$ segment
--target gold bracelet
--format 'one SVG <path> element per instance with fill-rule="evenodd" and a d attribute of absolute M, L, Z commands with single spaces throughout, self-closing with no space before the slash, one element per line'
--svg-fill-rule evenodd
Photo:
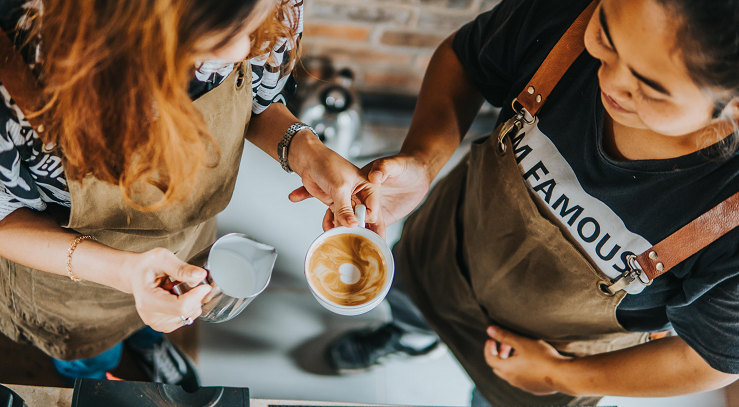
<path fill-rule="evenodd" d="M 67 255 L 67 260 L 66 264 L 67 274 L 70 279 L 76 282 L 82 281 L 73 274 L 71 263 L 72 259 L 72 255 L 79 243 L 87 239 L 97 241 L 95 237 L 87 235 L 83 236 L 80 236 L 75 239 L 68 250 Z"/>

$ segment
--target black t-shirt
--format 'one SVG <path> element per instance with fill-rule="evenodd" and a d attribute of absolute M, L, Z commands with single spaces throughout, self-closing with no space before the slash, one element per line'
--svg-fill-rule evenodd
<path fill-rule="evenodd" d="M 739 153 L 723 160 L 718 157 L 721 145 L 715 145 L 693 154 L 665 160 L 618 161 L 608 156 L 602 146 L 604 109 L 601 103 L 597 72 L 600 62 L 584 52 L 562 78 L 539 113 L 537 124 L 521 132 L 514 140 L 515 153 L 524 181 L 536 197 L 543 213 L 555 221 L 572 242 L 603 272 L 614 276 L 624 269 L 626 255 L 648 249 L 739 190 Z M 640 293 L 626 295 L 616 312 L 618 320 L 627 330 L 650 332 L 672 328 L 715 369 L 728 373 L 739 373 L 739 231 L 738 227 L 655 280 Z M 511 102 L 524 87 L 558 40 L 591 0 L 505 0 L 495 8 L 461 28 L 455 36 L 453 48 L 472 81 L 490 103 L 503 108 L 500 121 L 512 117 Z"/>

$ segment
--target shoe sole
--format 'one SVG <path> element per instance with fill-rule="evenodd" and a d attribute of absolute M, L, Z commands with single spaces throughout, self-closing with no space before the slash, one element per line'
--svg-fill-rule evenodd
<path fill-rule="evenodd" d="M 421 363 L 438 359 L 448 353 L 448 349 L 446 345 L 440 342 L 439 344 L 435 349 L 424 355 L 412 356 L 402 352 L 393 354 L 388 356 L 381 357 L 377 359 L 378 363 L 366 368 L 356 369 L 338 369 L 338 373 L 341 375 L 356 375 L 368 373 L 383 365 L 387 362 L 396 361 L 406 361 L 410 363 Z"/>

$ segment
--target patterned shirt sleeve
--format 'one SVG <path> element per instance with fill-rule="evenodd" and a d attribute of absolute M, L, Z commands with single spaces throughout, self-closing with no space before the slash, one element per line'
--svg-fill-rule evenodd
<path fill-rule="evenodd" d="M 297 25 L 298 29 L 292 41 L 284 38 L 277 42 L 274 46 L 271 53 L 262 57 L 252 58 L 250 62 L 252 66 L 253 113 L 259 114 L 268 108 L 271 103 L 276 102 L 285 104 L 295 92 L 296 87 L 290 73 L 295 65 L 295 60 L 290 58 L 289 51 L 298 45 L 302 37 L 303 27 L 303 0 L 291 0 L 290 5 L 295 8 L 294 18 L 298 18 Z M 286 21 L 285 25 L 292 25 L 291 21 Z"/>
<path fill-rule="evenodd" d="M 12 196 L 5 188 L 0 180 L 0 221 L 16 210 L 25 207 L 25 206 Z"/>
<path fill-rule="evenodd" d="M 0 86 L 0 135 L 0 219 L 4 218 L 17 209 L 25 207 L 41 211 L 47 209 L 44 201 L 27 164 L 22 158 L 22 153 L 27 152 L 29 143 L 28 132 L 9 105 L 10 99 L 1 83 Z"/>
<path fill-rule="evenodd" d="M 297 19 L 297 30 L 291 42 L 286 38 L 279 39 L 269 54 L 248 60 L 252 69 L 252 85 L 253 99 L 252 112 L 259 115 L 274 102 L 286 104 L 295 93 L 297 85 L 291 74 L 296 62 L 290 58 L 289 51 L 298 46 L 302 37 L 303 27 L 303 0 L 290 0 L 290 5 L 294 10 L 292 19 Z M 194 99 L 209 91 L 220 84 L 234 69 L 234 64 L 221 61 L 205 61 L 195 70 L 195 76 L 190 84 L 189 90 L 190 96 Z M 284 24 L 291 27 L 295 25 L 291 19 Z"/>
<path fill-rule="evenodd" d="M 5 88 L 0 83 L 0 220 L 19 208 L 25 207 L 40 211 L 46 210 L 48 203 L 70 208 L 71 202 L 63 170 L 62 160 L 53 153 L 48 153 L 43 149 L 42 142 L 24 117 Z M 290 74 L 295 64 L 288 56 L 288 51 L 298 44 L 302 36 L 303 26 L 303 0 L 289 0 L 295 12 L 293 17 L 298 19 L 297 30 L 292 42 L 285 38 L 275 44 L 271 53 L 264 58 L 255 58 L 250 61 L 253 72 L 253 112 L 258 115 L 274 102 L 286 103 L 295 91 L 295 83 Z M 206 61 L 197 69 L 190 87 L 191 96 L 195 98 L 216 86 L 233 71 L 234 64 L 215 61 Z M 22 26 L 22 23 L 0 18 L 0 32 L 6 26 L 11 27 Z M 36 0 L 24 2 L 24 7 L 33 7 L 40 3 Z M 285 25 L 293 26 L 292 22 L 286 20 Z M 35 50 L 38 57 L 38 45 L 30 51 Z M 30 67 L 34 68 L 34 62 L 29 62 Z M 33 55 L 30 55 L 29 61 L 34 61 Z"/>

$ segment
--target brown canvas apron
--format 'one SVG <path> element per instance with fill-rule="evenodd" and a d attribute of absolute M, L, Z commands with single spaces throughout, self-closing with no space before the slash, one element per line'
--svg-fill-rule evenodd
<path fill-rule="evenodd" d="M 546 340 L 562 353 L 578 356 L 608 352 L 646 342 L 652 335 L 626 332 L 616 319 L 616 309 L 630 286 L 636 292 L 739 225 L 739 191 L 642 253 L 631 258 L 622 274 L 611 278 L 593 266 L 547 217 L 551 212 L 538 210 L 534 193 L 525 186 L 512 151 L 511 138 L 534 127 L 537 113 L 568 68 L 584 50 L 583 35 L 597 4 L 595 0 L 581 14 L 562 37 L 512 104 L 516 115 L 496 129 L 490 139 L 473 145 L 466 159 L 435 187 L 425 204 L 407 221 L 402 237 L 395 250 L 398 271 L 410 295 L 471 377 L 484 397 L 495 405 L 574 405 L 597 404 L 599 397 L 573 397 L 563 394 L 536 396 L 511 386 L 494 374 L 484 360 L 483 351 L 487 338 L 486 327 L 492 323 L 529 337 Z M 733 126 L 725 126 L 726 135 L 734 131 Z"/>
<path fill-rule="evenodd" d="M 155 212 L 140 212 L 127 205 L 118 187 L 89 177 L 80 182 L 70 182 L 71 212 L 68 224 L 61 226 L 95 237 L 102 243 L 117 249 L 142 252 L 158 247 L 167 248 L 184 261 L 212 243 L 216 236 L 215 216 L 226 207 L 232 195 L 243 149 L 244 137 L 251 115 L 252 94 L 250 64 L 242 63 L 218 86 L 195 101 L 220 149 L 220 160 L 216 167 L 201 169 L 191 195 L 184 201 L 175 203 Z M 0 331 L 11 339 L 32 344 L 55 358 L 69 360 L 92 357 L 110 348 L 143 326 L 135 308 L 133 296 L 108 287 L 85 281 L 77 283 L 66 277 L 40 271 L 0 258 Z M 136 197 L 137 202 L 154 202 L 163 195 L 156 187 L 147 184 Z M 208 162 L 215 163 L 215 151 L 208 151 Z"/>
<path fill-rule="evenodd" d="M 646 341 L 648 334 L 626 332 L 616 321 L 615 310 L 624 295 L 623 291 L 613 296 L 602 295 L 597 289 L 596 283 L 604 278 L 563 234 L 559 228 L 540 213 L 523 181 L 510 147 L 504 156 L 497 154 L 496 133 L 482 144 L 474 144 L 468 157 L 434 188 L 426 202 L 406 223 L 401 240 L 393 250 L 404 285 L 431 325 L 458 359 L 486 399 L 495 405 L 559 405 L 596 404 L 598 398 L 576 398 L 566 395 L 536 396 L 511 386 L 492 373 L 483 356 L 487 325 L 495 323 L 514 332 L 549 342 L 564 354 L 585 355 L 616 350 Z"/>
<path fill-rule="evenodd" d="M 563 394 L 536 396 L 510 385 L 495 375 L 485 361 L 483 351 L 487 338 L 486 327 L 493 323 L 519 334 L 549 342 L 562 353 L 580 356 L 617 350 L 645 342 L 649 334 L 627 332 L 616 320 L 616 308 L 626 293 L 622 291 L 607 296 L 597 288 L 599 281 L 610 281 L 563 234 L 560 228 L 539 211 L 532 194 L 523 182 L 509 138 L 505 140 L 505 153 L 497 146 L 501 129 L 510 127 L 515 117 L 497 128 L 491 137 L 480 143 L 473 143 L 470 153 L 452 172 L 435 187 L 424 204 L 406 223 L 401 240 L 394 249 L 399 273 L 408 292 L 429 322 L 466 370 L 484 397 L 494 405 L 596 405 L 600 397 L 574 397 Z M 519 131 L 528 131 L 530 124 Z"/>

